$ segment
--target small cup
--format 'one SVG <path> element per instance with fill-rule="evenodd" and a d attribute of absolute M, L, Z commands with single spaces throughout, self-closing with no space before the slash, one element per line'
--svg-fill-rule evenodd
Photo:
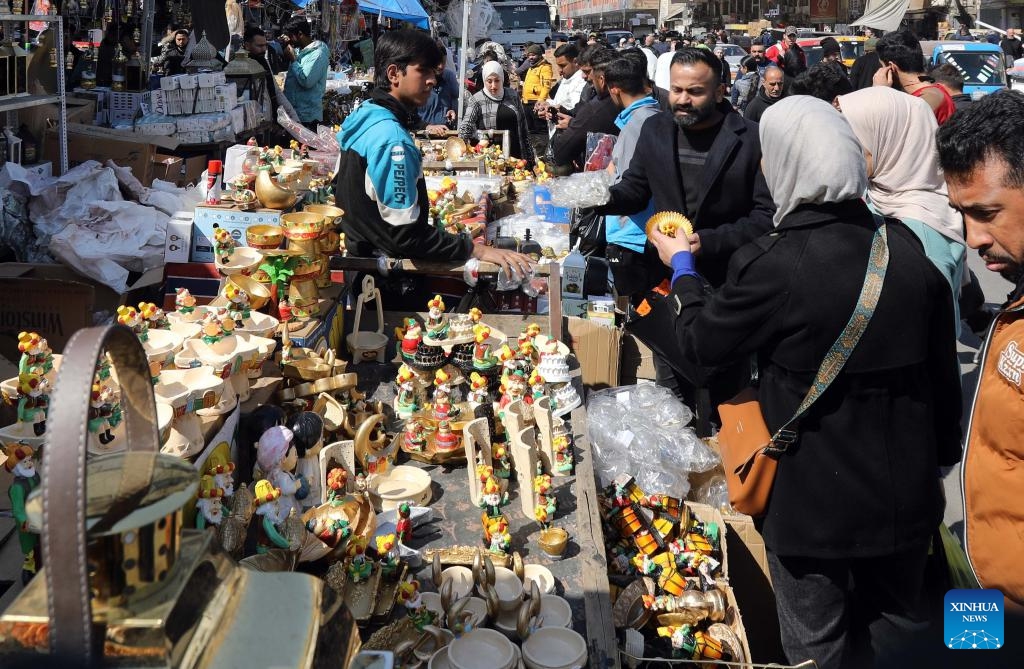
<path fill-rule="evenodd" d="M 511 611 L 517 609 L 522 601 L 524 589 L 523 584 L 513 571 L 504 567 L 495 567 L 495 580 L 494 589 L 498 596 L 500 609 L 504 611 Z"/>

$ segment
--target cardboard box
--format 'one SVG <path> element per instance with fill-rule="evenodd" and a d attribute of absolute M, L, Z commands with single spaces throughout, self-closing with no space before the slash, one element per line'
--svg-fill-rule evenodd
<path fill-rule="evenodd" d="M 653 353 L 645 344 L 628 332 L 624 331 L 621 339 L 620 376 L 620 382 L 624 385 L 630 385 L 642 379 L 654 380 L 656 376 Z"/>
<path fill-rule="evenodd" d="M 55 352 L 60 352 L 73 333 L 79 329 L 94 325 L 94 314 L 101 312 L 108 317 L 120 304 L 141 302 L 142 292 L 162 280 L 162 268 L 144 274 L 131 284 L 127 293 L 117 294 L 111 289 L 87 278 L 60 264 L 2 263 L 0 267 L 0 354 L 14 362 L 20 358 L 17 348 L 17 336 L 22 331 L 36 331 L 45 337 Z"/>
<path fill-rule="evenodd" d="M 586 319 L 588 315 L 589 301 L 584 299 L 564 297 L 562 300 L 562 311 L 564 316 Z"/>
<path fill-rule="evenodd" d="M 213 228 L 215 224 L 230 231 L 240 246 L 246 246 L 245 232 L 248 226 L 262 224 L 280 226 L 281 212 L 276 210 L 260 209 L 249 211 L 242 211 L 236 208 L 220 206 L 198 206 L 195 210 L 192 242 L 190 258 L 192 262 L 213 262 Z"/>
<path fill-rule="evenodd" d="M 59 106 L 50 104 L 19 110 L 18 120 L 27 126 L 32 135 L 42 141 L 48 127 L 53 123 L 58 123 L 60 116 Z M 89 98 L 77 95 L 66 99 L 68 123 L 78 123 L 93 124 L 97 112 L 97 104 L 96 97 Z"/>
<path fill-rule="evenodd" d="M 158 153 L 154 155 L 151 180 L 159 179 L 183 186 L 195 183 L 207 166 L 206 156 L 195 156 L 187 158 L 165 154 Z"/>
<path fill-rule="evenodd" d="M 729 513 L 722 515 L 729 530 L 726 536 L 729 551 L 730 569 L 730 583 L 733 587 L 738 609 L 742 610 L 746 625 L 747 640 L 751 652 L 758 662 L 782 662 L 786 659 L 782 650 L 775 598 L 767 563 L 767 556 L 764 541 L 750 517 L 742 514 Z"/>
<path fill-rule="evenodd" d="M 619 352 L 621 333 L 620 329 L 604 327 L 581 318 L 567 317 L 563 331 L 568 333 L 567 343 L 579 362 L 584 386 L 591 390 L 619 386 Z"/>
<path fill-rule="evenodd" d="M 319 318 L 311 319 L 307 326 L 289 335 L 293 345 L 316 350 L 321 344 L 326 345 L 338 350 L 341 345 L 341 341 L 344 319 L 344 309 L 340 309 L 336 299 L 321 299 L 321 314 Z"/>
<path fill-rule="evenodd" d="M 191 245 L 193 218 L 192 212 L 176 212 L 167 223 L 165 247 L 165 263 L 188 263 Z"/>
<path fill-rule="evenodd" d="M 77 124 L 68 124 L 68 154 L 69 166 L 74 166 L 89 160 L 96 160 L 102 164 L 108 159 L 120 166 L 130 168 L 135 176 L 147 187 L 152 181 L 152 170 L 151 166 L 157 147 L 169 149 L 177 148 L 177 142 L 170 138 L 151 136 L 140 136 L 128 131 L 124 132 L 115 130 Z M 44 147 L 44 158 L 55 163 L 59 160 L 58 141 L 55 128 L 51 128 L 47 132 Z"/>

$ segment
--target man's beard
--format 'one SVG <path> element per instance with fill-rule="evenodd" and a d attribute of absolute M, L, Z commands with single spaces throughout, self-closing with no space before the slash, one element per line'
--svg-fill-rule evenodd
<path fill-rule="evenodd" d="M 710 99 L 704 106 L 688 105 L 673 105 L 673 119 L 679 128 L 686 130 L 707 120 L 714 114 L 716 105 L 714 99 Z M 680 112 L 687 112 L 684 116 Z"/>

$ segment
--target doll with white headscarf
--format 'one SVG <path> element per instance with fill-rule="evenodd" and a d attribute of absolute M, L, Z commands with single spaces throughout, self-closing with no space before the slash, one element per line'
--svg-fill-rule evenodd
<path fill-rule="evenodd" d="M 281 491 L 281 505 L 287 509 L 294 508 L 297 514 L 301 515 L 302 508 L 297 498 L 299 496 L 305 497 L 309 489 L 302 477 L 293 475 L 298 459 L 297 451 L 292 443 L 294 436 L 291 430 L 283 426 L 274 426 L 264 432 L 257 443 L 257 468 L 254 472 L 254 480 L 264 478 Z"/>

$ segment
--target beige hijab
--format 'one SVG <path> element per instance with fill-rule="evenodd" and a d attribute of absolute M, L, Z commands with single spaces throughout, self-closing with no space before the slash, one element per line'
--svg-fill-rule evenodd
<path fill-rule="evenodd" d="M 870 87 L 839 97 L 839 105 L 862 146 L 872 154 L 874 170 L 869 180 L 868 198 L 881 214 L 900 219 L 916 219 L 954 241 L 964 244 L 962 219 L 949 205 L 946 185 L 938 166 L 936 140 L 937 122 L 929 105 L 921 99 L 886 87 Z"/>
<path fill-rule="evenodd" d="M 827 102 L 808 96 L 793 96 L 781 99 L 765 111 L 759 124 L 763 173 L 776 206 L 773 225 L 778 226 L 785 217 L 801 205 L 833 203 L 861 199 L 868 185 L 864 158 L 857 140 L 846 119 Z"/>

